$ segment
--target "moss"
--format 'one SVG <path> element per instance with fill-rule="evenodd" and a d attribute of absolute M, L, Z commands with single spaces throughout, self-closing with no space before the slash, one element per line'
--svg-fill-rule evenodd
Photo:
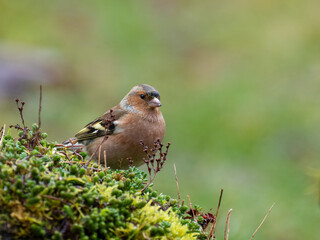
<path fill-rule="evenodd" d="M 115 170 L 105 169 L 95 163 L 90 163 L 87 169 L 83 168 L 82 158 L 87 159 L 86 153 L 75 153 L 66 149 L 57 148 L 55 144 L 46 142 L 47 133 L 39 133 L 39 128 L 34 124 L 31 131 L 26 134 L 20 131 L 20 139 L 14 139 L 9 132 L 5 134 L 0 150 L 0 235 L 9 239 L 143 239 L 147 238 L 158 239 L 203 239 L 204 235 L 200 231 L 201 225 L 190 220 L 186 206 L 179 207 L 176 200 L 155 191 L 150 186 L 141 194 L 147 180 L 147 174 L 134 167 L 127 170 Z M 34 145 L 30 144 L 31 140 L 39 144 Z M 39 139 L 35 140 L 36 135 Z"/>

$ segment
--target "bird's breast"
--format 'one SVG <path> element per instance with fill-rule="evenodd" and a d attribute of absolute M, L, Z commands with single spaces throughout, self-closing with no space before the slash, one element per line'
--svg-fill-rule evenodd
<path fill-rule="evenodd" d="M 133 117 L 129 117 L 125 119 L 124 118 L 120 125 L 119 121 L 119 128 L 123 129 L 119 134 L 123 135 L 123 138 L 126 138 L 129 142 L 133 141 L 135 143 L 139 143 L 140 140 L 144 141 L 144 143 L 153 146 L 153 142 L 158 138 L 163 139 L 165 132 L 165 122 L 163 118 L 161 113 L 154 117 L 145 118 L 147 117 L 141 117 L 138 115 Z"/>

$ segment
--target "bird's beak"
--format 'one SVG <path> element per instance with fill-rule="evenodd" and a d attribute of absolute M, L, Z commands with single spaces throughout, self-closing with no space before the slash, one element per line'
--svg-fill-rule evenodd
<path fill-rule="evenodd" d="M 161 107 L 162 105 L 159 99 L 155 97 L 150 101 L 149 102 L 149 106 L 152 107 Z"/>

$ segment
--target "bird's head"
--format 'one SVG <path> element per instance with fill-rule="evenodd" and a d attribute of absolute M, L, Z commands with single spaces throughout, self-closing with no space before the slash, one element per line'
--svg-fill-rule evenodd
<path fill-rule="evenodd" d="M 128 110 L 140 112 L 140 111 L 151 110 L 157 109 L 157 108 L 162 106 L 159 93 L 155 88 L 149 85 L 145 84 L 141 84 L 132 88 L 126 96 L 122 99 L 121 103 L 120 103 L 122 107 L 127 109 Z"/>

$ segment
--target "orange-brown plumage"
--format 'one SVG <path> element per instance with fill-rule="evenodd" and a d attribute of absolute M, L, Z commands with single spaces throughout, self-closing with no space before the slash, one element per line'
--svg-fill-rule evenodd
<path fill-rule="evenodd" d="M 165 132 L 165 121 L 159 109 L 161 105 L 160 100 L 160 96 L 157 90 L 151 86 L 145 84 L 141 84 L 132 88 L 128 94 L 123 98 L 119 104 L 111 109 L 114 116 L 113 128 L 108 131 L 109 138 L 101 144 L 101 162 L 104 158 L 103 152 L 106 151 L 107 165 L 114 169 L 119 168 L 128 168 L 129 164 L 128 158 L 132 159 L 135 166 L 140 166 L 143 162 L 142 158 L 146 156 L 139 141 L 141 140 L 148 146 L 152 147 L 156 139 L 163 139 Z M 106 132 L 106 130 L 99 124 L 110 117 L 110 110 L 92 122 L 87 125 L 75 135 L 79 142 L 85 145 L 89 155 L 93 154 L 103 139 Z M 99 152 L 98 150 L 93 158 L 97 160 Z"/>

